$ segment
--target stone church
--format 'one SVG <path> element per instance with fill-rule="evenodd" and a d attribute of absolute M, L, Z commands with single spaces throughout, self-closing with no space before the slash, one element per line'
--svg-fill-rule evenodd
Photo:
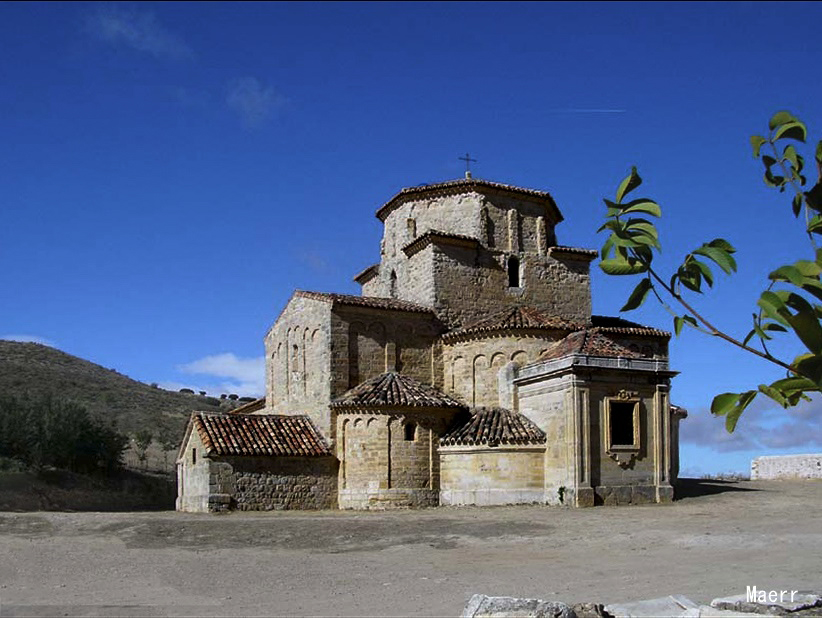
<path fill-rule="evenodd" d="M 379 261 L 353 277 L 362 287 L 361 296 L 296 290 L 265 337 L 266 397 L 224 415 L 193 413 L 178 458 L 178 509 L 188 511 L 339 508 L 354 509 L 532 503 L 579 506 L 671 501 L 678 470 L 678 423 L 687 413 L 670 404 L 669 333 L 616 318 L 592 315 L 589 269 L 598 252 L 559 244 L 554 229 L 564 218 L 549 193 L 477 179 L 468 175 L 463 179 L 403 189 L 375 212 L 384 227 Z"/>

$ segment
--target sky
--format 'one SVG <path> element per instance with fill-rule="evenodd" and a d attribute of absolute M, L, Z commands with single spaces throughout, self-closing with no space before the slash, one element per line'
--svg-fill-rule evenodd
<path fill-rule="evenodd" d="M 765 132 L 772 113 L 787 108 L 807 122 L 811 136 L 822 137 L 821 3 L 139 3 L 2 3 L 0 9 L 0 338 L 40 341 L 150 384 L 220 393 L 263 395 L 263 337 L 295 289 L 358 294 L 352 276 L 378 260 L 381 227 L 373 212 L 404 187 L 463 177 L 469 151 L 474 177 L 551 192 L 566 220 L 556 229 L 560 244 L 599 249 L 606 198 L 635 164 L 645 182 L 637 192 L 660 202 L 663 270 L 704 241 L 723 236 L 737 248 L 738 274 L 718 277 L 714 291 L 694 302 L 722 328 L 743 337 L 768 273 L 778 265 L 813 256 L 785 195 L 766 189 L 749 145 L 749 135 Z M 787 411 L 757 401 L 730 436 L 708 410 L 717 393 L 746 390 L 781 377 L 778 369 L 692 330 L 671 341 L 672 400 L 690 411 L 682 426 L 682 470 L 689 475 L 747 472 L 755 455 L 822 451 L 822 401 Z M 594 263 L 592 273 L 594 313 L 616 316 L 636 281 L 604 276 Z M 650 301 L 625 318 L 671 331 L 671 317 Z M 796 349 L 788 341 L 777 348 L 792 358 Z"/>

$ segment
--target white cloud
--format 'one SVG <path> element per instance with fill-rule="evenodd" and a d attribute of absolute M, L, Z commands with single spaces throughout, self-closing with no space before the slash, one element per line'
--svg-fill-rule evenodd
<path fill-rule="evenodd" d="M 232 353 L 224 353 L 206 357 L 177 367 L 181 372 L 192 375 L 207 376 L 212 377 L 196 385 L 189 384 L 167 383 L 163 387 L 173 391 L 185 387 L 197 391 L 206 390 L 211 396 L 216 396 L 222 393 L 236 393 L 242 396 L 263 396 L 265 389 L 265 360 L 263 356 L 252 358 L 239 358 Z M 216 380 L 212 378 L 225 378 Z"/>
<path fill-rule="evenodd" d="M 0 340 L 20 342 L 29 342 L 36 343 L 51 347 L 57 347 L 51 340 L 39 336 L 20 334 L 10 334 L 6 335 L 0 336 Z"/>
<path fill-rule="evenodd" d="M 150 54 L 157 58 L 166 57 L 179 60 L 193 57 L 193 51 L 183 40 L 166 29 L 157 21 L 153 13 L 130 10 L 117 5 L 108 5 L 87 19 L 87 28 L 90 33 L 105 42 L 115 45 L 124 45 L 138 51 Z"/>
<path fill-rule="evenodd" d="M 683 421 L 681 427 L 681 438 L 682 442 L 711 448 L 720 452 L 745 451 L 775 451 L 800 448 L 817 449 L 822 448 L 822 399 L 805 402 L 794 408 L 783 409 L 762 396 L 749 408 L 742 415 L 734 433 L 730 435 L 725 428 L 725 419 L 715 417 L 706 409 L 690 411 L 688 418 Z"/>
<path fill-rule="evenodd" d="M 246 128 L 255 128 L 259 127 L 272 117 L 276 111 L 285 105 L 287 99 L 278 93 L 270 86 L 265 86 L 257 79 L 253 77 L 244 77 L 232 81 L 229 85 L 226 101 L 230 109 L 237 113 L 241 121 Z"/>

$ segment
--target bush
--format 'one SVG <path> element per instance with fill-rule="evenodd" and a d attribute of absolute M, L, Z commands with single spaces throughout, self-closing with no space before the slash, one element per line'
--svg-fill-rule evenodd
<path fill-rule="evenodd" d="M 123 454 L 129 439 L 93 417 L 80 405 L 70 402 L 57 400 L 50 396 L 36 399 L 0 396 L 0 457 L 13 458 L 35 468 L 53 467 L 71 470 L 76 472 L 111 471 L 121 466 Z"/>

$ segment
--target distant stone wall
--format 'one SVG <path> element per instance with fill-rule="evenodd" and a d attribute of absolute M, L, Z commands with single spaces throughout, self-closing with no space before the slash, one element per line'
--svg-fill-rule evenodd
<path fill-rule="evenodd" d="M 801 454 L 799 455 L 769 456 L 759 457 L 753 460 L 751 466 L 751 480 L 793 479 L 822 479 L 822 454 Z"/>
<path fill-rule="evenodd" d="M 233 509 L 254 511 L 303 509 L 310 510 L 337 508 L 337 461 L 332 457 L 237 457 L 214 458 L 210 465 L 210 486 L 209 511 L 220 511 Z"/>

